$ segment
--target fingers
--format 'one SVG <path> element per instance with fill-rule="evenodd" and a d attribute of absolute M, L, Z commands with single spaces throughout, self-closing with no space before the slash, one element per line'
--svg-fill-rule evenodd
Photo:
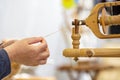
<path fill-rule="evenodd" d="M 41 65 L 46 64 L 48 56 L 49 57 L 50 56 L 49 51 L 48 49 L 47 51 L 45 51 L 41 53 L 39 53 L 39 54 L 36 61 L 35 62 L 33 66 Z"/>
<path fill-rule="evenodd" d="M 47 50 L 43 52 L 38 55 L 39 56 L 39 60 L 43 60 L 48 58 L 50 55 L 48 48 Z"/>
<path fill-rule="evenodd" d="M 6 43 L 6 42 L 13 43 L 17 41 L 18 40 L 4 40 L 1 42 Z"/>
<path fill-rule="evenodd" d="M 39 37 L 37 38 L 29 38 L 29 43 L 30 45 L 31 43 L 32 48 L 36 50 L 37 54 L 38 55 L 36 59 L 37 59 L 36 64 L 35 62 L 35 66 L 40 64 L 43 65 L 41 64 L 46 64 L 47 60 L 47 59 L 50 55 L 47 43 L 44 39 L 45 38 Z M 40 42 L 40 44 L 36 45 L 32 45 L 33 44 L 37 43 Z"/>
<path fill-rule="evenodd" d="M 28 44 L 33 45 L 36 43 L 41 43 L 34 46 L 32 47 L 36 48 L 37 51 L 43 51 L 48 47 L 47 44 L 47 43 L 44 38 L 40 37 L 34 37 L 30 38 L 27 38 L 27 40 Z"/>
<path fill-rule="evenodd" d="M 41 44 L 37 46 L 36 45 L 36 50 L 39 52 L 43 52 L 47 50 L 48 48 L 47 43 L 43 43 Z"/>
<path fill-rule="evenodd" d="M 37 58 L 38 59 L 32 62 L 32 63 L 34 63 L 29 66 L 34 66 L 46 64 L 47 60 L 48 56 L 49 58 L 49 54 L 46 50 L 45 52 L 39 54 Z"/>
<path fill-rule="evenodd" d="M 40 37 L 34 37 L 30 38 L 24 39 L 27 40 L 28 44 L 32 44 L 40 42 L 43 42 L 44 40 L 44 38 Z"/>
<path fill-rule="evenodd" d="M 34 45 L 35 44 L 31 45 L 37 52 L 41 52 L 46 51 L 48 47 L 47 42 L 43 39 L 42 39 L 40 44 Z M 40 42 L 40 41 L 39 40 L 39 42 Z"/>
<path fill-rule="evenodd" d="M 37 62 L 33 64 L 28 65 L 30 64 L 27 65 L 29 66 L 35 66 L 42 65 L 47 63 L 47 59 L 43 60 L 40 60 Z"/>
<path fill-rule="evenodd" d="M 8 46 L 12 44 L 18 40 L 4 40 L 2 45 L 1 45 L 3 48 Z"/>
<path fill-rule="evenodd" d="M 40 60 L 39 64 L 42 65 L 47 63 L 47 60 Z"/>

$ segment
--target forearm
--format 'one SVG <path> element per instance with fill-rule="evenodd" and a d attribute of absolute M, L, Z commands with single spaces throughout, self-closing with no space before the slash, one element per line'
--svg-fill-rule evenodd
<path fill-rule="evenodd" d="M 11 72 L 11 67 L 9 58 L 7 53 L 4 49 L 0 49 L 0 79 L 1 79 L 6 76 Z"/>

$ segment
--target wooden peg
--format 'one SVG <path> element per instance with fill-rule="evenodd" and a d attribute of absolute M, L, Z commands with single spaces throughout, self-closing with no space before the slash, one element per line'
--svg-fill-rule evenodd
<path fill-rule="evenodd" d="M 80 21 L 76 19 L 72 22 L 73 23 L 71 24 L 76 26 L 72 28 L 72 36 L 71 36 L 73 41 L 72 44 L 74 49 L 79 49 L 80 42 L 79 42 L 81 35 L 80 37 L 79 30 L 79 23 Z M 77 61 L 78 61 L 78 57 L 75 57 L 74 60 Z"/>
<path fill-rule="evenodd" d="M 75 19 L 72 23 L 72 25 L 75 25 L 75 34 L 78 34 L 79 32 L 79 22 L 81 22 L 77 19 Z"/>

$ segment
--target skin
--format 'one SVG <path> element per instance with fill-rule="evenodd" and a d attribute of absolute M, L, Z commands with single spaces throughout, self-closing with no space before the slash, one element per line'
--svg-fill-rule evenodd
<path fill-rule="evenodd" d="M 11 62 L 15 62 L 21 64 L 23 64 L 29 66 L 36 66 L 41 64 L 45 64 L 47 62 L 47 58 L 48 58 L 50 54 L 49 55 L 49 51 L 47 43 L 44 38 L 40 37 L 34 37 L 30 38 L 26 38 L 21 40 L 13 41 L 15 42 L 10 45 L 4 48 L 5 51 L 6 49 L 6 53 L 7 52 Z M 41 44 L 33 45 L 37 43 L 39 43 Z"/>

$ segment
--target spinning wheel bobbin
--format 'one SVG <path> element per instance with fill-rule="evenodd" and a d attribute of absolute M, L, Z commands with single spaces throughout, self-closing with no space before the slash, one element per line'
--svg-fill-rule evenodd
<path fill-rule="evenodd" d="M 107 27 L 113 25 L 120 25 L 120 15 L 116 15 L 112 16 L 108 15 L 104 7 L 102 10 L 102 16 L 101 16 L 99 21 L 102 26 L 103 32 L 106 33 L 107 33 Z"/>

